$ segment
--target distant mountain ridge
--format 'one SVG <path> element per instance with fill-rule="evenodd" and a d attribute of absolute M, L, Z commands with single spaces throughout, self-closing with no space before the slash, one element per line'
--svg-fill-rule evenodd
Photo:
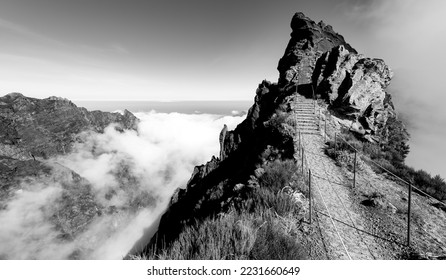
<path fill-rule="evenodd" d="M 74 240 L 78 235 L 86 230 L 94 219 L 105 214 L 112 216 L 122 210 L 104 206 L 97 199 L 91 183 L 72 170 L 54 161 L 57 156 L 62 156 L 71 152 L 75 144 L 83 140 L 78 136 L 84 132 L 94 132 L 101 133 L 109 125 L 114 124 L 117 131 L 136 130 L 139 120 L 127 110 L 122 114 L 97 111 L 89 111 L 84 108 L 77 106 L 67 99 L 56 97 L 41 99 L 27 97 L 19 93 L 11 93 L 0 98 L 0 211 L 7 211 L 11 201 L 24 192 L 29 192 L 37 196 L 52 190 L 61 194 L 59 198 L 53 203 L 43 206 L 45 215 L 44 219 L 36 227 L 44 227 L 47 222 L 60 234 L 52 242 L 62 244 Z M 23 248 L 14 248 L 7 253 L 27 259 L 60 257 L 70 259 L 85 258 L 90 252 L 84 248 L 73 248 L 69 251 L 46 255 L 46 247 L 41 250 L 33 250 L 35 242 L 38 249 L 39 240 L 31 241 L 28 245 L 32 248 L 19 252 Z M 38 235 L 40 231 L 36 230 L 29 233 L 23 232 L 15 233 L 22 238 L 29 236 Z M 0 259 L 11 258 L 10 254 L 5 256 L 0 253 Z M 27 221 L 23 217 L 17 216 L 20 222 Z M 11 225 L 3 225 L 6 230 Z M 142 200 L 145 194 L 139 193 Z M 123 172 L 122 177 L 129 176 Z M 127 193 L 133 190 L 124 189 Z M 6 249 L 8 244 L 2 244 Z"/>
<path fill-rule="evenodd" d="M 68 153 L 71 149 L 72 145 L 75 141 L 75 137 L 82 131 L 90 130 L 98 132 L 103 132 L 104 128 L 113 123 L 119 124 L 124 129 L 136 129 L 138 119 L 126 109 L 122 115 L 118 113 L 110 113 L 98 111 L 89 111 L 82 107 L 78 107 L 73 103 L 67 99 L 56 97 L 51 97 L 43 99 L 39 99 L 27 97 L 19 93 L 11 93 L 0 98 L 0 129 L 3 133 L 0 136 L 0 151 L 2 155 L 20 159 L 41 158 L 45 158 L 60 154 Z"/>

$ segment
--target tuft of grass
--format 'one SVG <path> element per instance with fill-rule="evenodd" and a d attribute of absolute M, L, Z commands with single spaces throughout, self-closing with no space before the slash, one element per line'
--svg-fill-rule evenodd
<path fill-rule="evenodd" d="M 283 260 L 306 259 L 306 254 L 296 241 L 294 237 L 284 232 L 276 222 L 272 221 L 268 221 L 263 227 L 259 229 L 256 240 L 250 252 L 250 259 L 266 260 L 264 259 L 273 260 Z"/>
<path fill-rule="evenodd" d="M 259 179 L 259 183 L 261 187 L 269 188 L 274 192 L 280 191 L 287 185 L 291 182 L 293 177 L 297 173 L 296 163 L 292 160 L 275 160 L 275 161 L 267 163 L 264 168 L 265 172 Z"/>

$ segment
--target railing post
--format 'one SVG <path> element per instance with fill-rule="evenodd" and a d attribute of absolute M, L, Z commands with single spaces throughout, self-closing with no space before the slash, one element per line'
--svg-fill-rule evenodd
<path fill-rule="evenodd" d="M 320 125 L 318 125 L 319 131 L 323 130 L 321 128 L 321 108 L 319 108 L 319 120 L 318 124 Z"/>
<path fill-rule="evenodd" d="M 411 202 L 412 190 L 412 186 L 409 182 L 408 199 L 408 215 L 407 220 L 408 218 L 407 233 L 407 246 L 410 246 L 410 234 L 411 216 Z"/>
<path fill-rule="evenodd" d="M 356 186 L 356 169 L 357 153 L 355 149 L 354 158 L 354 167 L 353 174 L 354 172 L 353 177 L 353 188 L 357 187 Z"/>
<path fill-rule="evenodd" d="M 302 178 L 304 175 L 304 150 L 302 146 L 301 160 L 302 164 Z"/>
<path fill-rule="evenodd" d="M 309 222 L 311 225 L 312 221 L 312 205 L 311 188 L 311 171 L 309 168 L 309 179 L 308 177 L 309 183 L 308 182 L 309 186 Z"/>
<path fill-rule="evenodd" d="M 334 147 L 335 155 L 336 157 L 337 145 L 337 132 L 335 132 L 334 137 Z"/>
<path fill-rule="evenodd" d="M 324 143 L 326 143 L 327 130 L 326 121 L 327 116 L 325 114 L 324 123 Z"/>
<path fill-rule="evenodd" d="M 301 132 L 299 129 L 299 157 L 301 154 L 301 147 L 302 149 L 301 140 Z"/>

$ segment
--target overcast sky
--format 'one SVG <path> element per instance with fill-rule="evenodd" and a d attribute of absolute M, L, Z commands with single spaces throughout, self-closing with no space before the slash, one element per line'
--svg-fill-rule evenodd
<path fill-rule="evenodd" d="M 283 54 L 291 31 L 289 25 L 293 14 L 300 10 L 315 21 L 323 20 L 329 24 L 360 52 L 372 57 L 382 58 L 394 69 L 395 77 L 390 89 L 394 93 L 397 108 L 409 118 L 412 135 L 412 152 L 409 161 L 438 173 L 446 174 L 446 168 L 438 155 L 446 155 L 443 143 L 446 139 L 443 80 L 446 73 L 444 66 L 446 59 L 446 0 L 359 0 L 261 1 L 159 0 L 0 0 L 0 95 L 15 91 L 41 98 L 54 95 L 78 100 L 252 100 L 258 83 L 264 79 L 276 81 L 278 76 L 276 68 L 279 59 Z"/>

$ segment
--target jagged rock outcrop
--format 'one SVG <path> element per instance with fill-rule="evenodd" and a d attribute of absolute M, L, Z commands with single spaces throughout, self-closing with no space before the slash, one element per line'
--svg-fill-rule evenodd
<path fill-rule="evenodd" d="M 279 61 L 278 70 L 280 74 L 279 79 L 279 84 L 296 83 L 299 85 L 310 85 L 312 82 L 312 74 L 316 64 L 317 59 L 324 53 L 337 46 L 342 45 L 352 53 L 356 53 L 356 50 L 352 48 L 349 44 L 345 42 L 343 36 L 335 32 L 331 26 L 321 21 L 317 24 L 302 13 L 296 13 L 291 22 L 292 31 L 290 40 L 286 48 L 284 55 Z"/>
<path fill-rule="evenodd" d="M 389 129 L 388 119 L 394 124 L 396 117 L 390 95 L 385 91 L 393 74 L 388 66 L 380 59 L 371 59 L 359 54 L 344 40 L 343 36 L 335 32 L 332 27 L 321 22 L 316 23 L 301 13 L 296 13 L 291 22 L 292 34 L 284 54 L 278 63 L 279 78 L 278 83 L 263 81 L 257 88 L 254 103 L 248 112 L 246 119 L 231 132 L 225 126 L 220 134 L 220 156 L 203 165 L 196 167 L 186 187 L 176 192 L 168 209 L 161 219 L 158 231 L 145 250 L 149 253 L 152 248 L 168 247 L 170 243 L 175 241 L 186 226 L 192 226 L 209 217 L 223 213 L 228 209 L 232 202 L 240 198 L 240 194 L 245 189 L 259 187 L 256 179 L 262 176 L 262 162 L 271 160 L 270 155 L 278 154 L 281 159 L 293 159 L 293 128 L 284 129 L 293 119 L 290 106 L 295 92 L 308 97 L 315 97 L 325 100 L 333 114 L 344 123 L 348 123 L 367 140 L 374 141 L 374 135 L 388 135 L 394 128 Z"/>
<path fill-rule="evenodd" d="M 318 59 L 316 67 L 313 73 L 313 79 L 317 94 L 323 98 L 330 104 L 330 108 L 338 112 L 341 117 L 353 120 L 352 128 L 359 134 L 375 135 L 382 132 L 381 130 L 385 125 L 390 115 L 395 115 L 390 97 L 385 90 L 389 84 L 393 74 L 389 67 L 380 59 L 375 59 L 367 58 L 363 55 L 349 52 L 345 47 L 341 45 L 325 53 Z"/>
<path fill-rule="evenodd" d="M 126 110 L 123 115 L 116 113 L 112 113 L 97 111 L 89 111 L 82 107 L 78 107 L 73 103 L 67 99 L 55 97 L 51 97 L 44 99 L 29 98 L 19 93 L 11 93 L 0 98 L 0 139 L 0 155 L 26 160 L 26 159 L 47 158 L 59 154 L 68 153 L 76 140 L 75 138 L 80 132 L 90 130 L 97 132 L 102 132 L 109 125 L 113 123 L 118 124 L 117 129 L 136 129 L 138 119 L 131 113 Z"/>
<path fill-rule="evenodd" d="M 296 13 L 293 18 L 291 24 L 292 31 L 290 40 L 283 56 L 279 62 L 278 69 L 280 73 L 279 85 L 286 86 L 293 86 L 298 85 L 298 92 L 307 96 L 321 97 L 329 103 L 329 109 L 336 111 L 338 118 L 350 120 L 350 129 L 362 135 L 372 142 L 381 136 L 389 116 L 395 115 L 390 97 L 385 90 L 389 84 L 393 74 L 389 67 L 380 59 L 372 59 L 360 54 L 345 41 L 342 35 L 335 32 L 332 27 L 321 22 L 316 23 L 301 13 Z"/>

